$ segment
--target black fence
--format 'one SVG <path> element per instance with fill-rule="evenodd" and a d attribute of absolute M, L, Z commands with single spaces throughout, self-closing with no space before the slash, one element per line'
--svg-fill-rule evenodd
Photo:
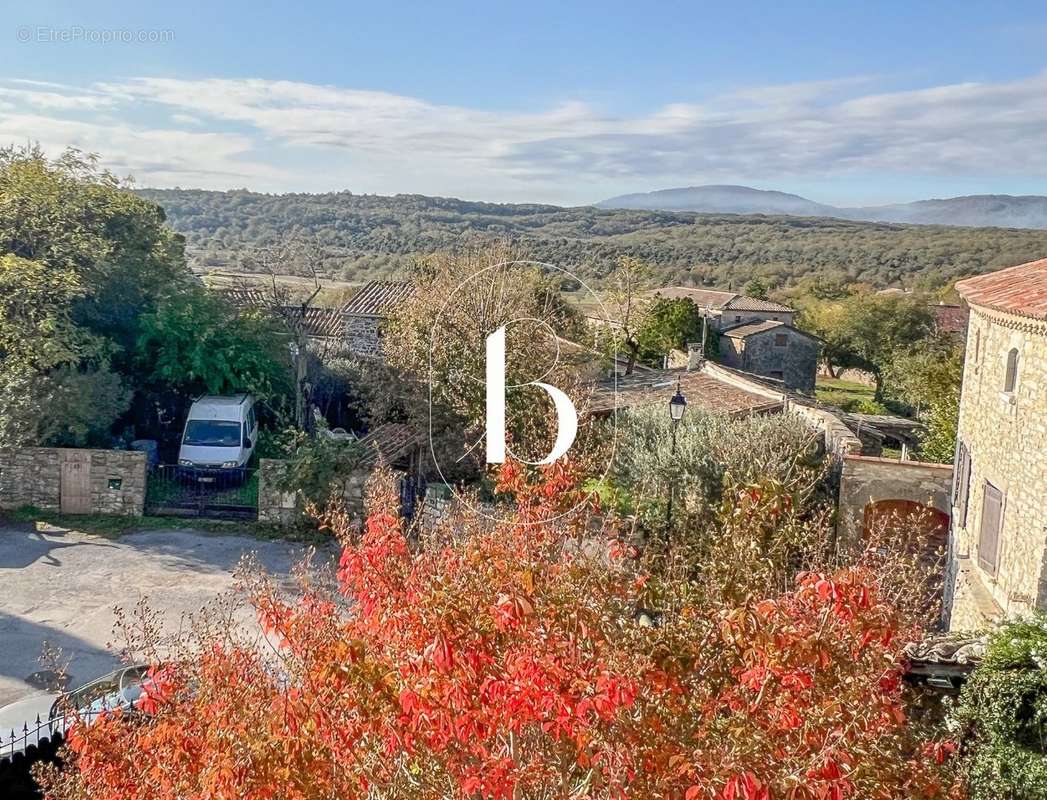
<path fill-rule="evenodd" d="M 9 736 L 0 736 L 0 797 L 12 800 L 37 800 L 42 794 L 31 773 L 33 765 L 39 763 L 61 764 L 58 752 L 64 741 L 61 721 L 38 722 L 35 726 L 25 725 L 22 731 L 11 731 Z"/>
<path fill-rule="evenodd" d="M 145 504 L 147 514 L 193 515 L 237 519 L 253 519 L 257 517 L 258 499 L 258 474 L 255 468 L 244 467 L 232 469 L 209 469 L 160 464 L 151 468 L 148 476 Z"/>

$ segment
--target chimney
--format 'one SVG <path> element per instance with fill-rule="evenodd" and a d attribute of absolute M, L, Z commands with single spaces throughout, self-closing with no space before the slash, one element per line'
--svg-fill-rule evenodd
<path fill-rule="evenodd" d="M 704 363 L 704 357 L 703 348 L 701 342 L 687 342 L 687 371 L 696 371 L 701 369 Z"/>

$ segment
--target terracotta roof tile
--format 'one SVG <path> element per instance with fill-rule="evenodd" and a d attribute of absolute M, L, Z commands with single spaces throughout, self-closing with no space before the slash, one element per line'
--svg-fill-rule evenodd
<path fill-rule="evenodd" d="M 615 391 L 617 388 L 617 407 L 621 409 L 657 403 L 667 404 L 676 391 L 678 380 L 689 405 L 705 411 L 733 416 L 757 412 L 773 412 L 781 409 L 781 403 L 731 385 L 702 371 L 670 370 L 653 370 L 628 376 L 619 376 L 616 384 L 614 380 L 604 380 L 598 384 L 592 396 L 589 411 L 594 414 L 609 413 L 615 409 Z"/>
<path fill-rule="evenodd" d="M 364 286 L 360 291 L 349 300 L 342 309 L 342 313 L 363 316 L 387 316 L 397 306 L 409 297 L 414 291 L 412 284 L 404 282 L 382 281 L 372 281 Z"/>
<path fill-rule="evenodd" d="M 1047 319 L 1047 258 L 962 280 L 956 284 L 957 291 L 970 304 L 1041 319 Z"/>
<path fill-rule="evenodd" d="M 932 312 L 934 316 L 936 329 L 941 333 L 961 334 L 965 333 L 968 327 L 969 307 L 964 305 L 954 305 L 940 304 L 932 307 Z"/>
<path fill-rule="evenodd" d="M 408 425 L 401 423 L 388 423 L 380 426 L 358 440 L 358 444 L 363 445 L 365 452 L 357 466 L 375 466 L 381 459 L 386 465 L 390 465 L 413 448 L 421 443 L 419 436 Z"/>
<path fill-rule="evenodd" d="M 342 313 L 337 309 L 326 307 L 307 307 L 303 318 L 300 306 L 289 305 L 281 307 L 281 316 L 291 324 L 296 323 L 300 318 L 303 323 L 305 335 L 315 337 L 337 337 L 343 335 L 345 325 Z"/>
<path fill-rule="evenodd" d="M 721 335 L 733 338 L 745 338 L 780 328 L 795 332 L 810 339 L 819 338 L 779 320 L 760 320 L 751 322 L 739 324 L 722 330 Z"/>
<path fill-rule="evenodd" d="M 679 299 L 684 298 L 692 300 L 698 306 L 721 310 L 729 310 L 780 313 L 793 313 L 795 309 L 773 302 L 750 297 L 732 292 L 676 286 L 653 290 L 652 294 L 665 299 Z"/>

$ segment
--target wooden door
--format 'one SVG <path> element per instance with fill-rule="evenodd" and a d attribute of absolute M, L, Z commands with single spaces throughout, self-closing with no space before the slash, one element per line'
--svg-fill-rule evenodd
<path fill-rule="evenodd" d="M 61 465 L 60 505 L 62 514 L 87 514 L 91 512 L 90 472 L 90 453 L 86 451 L 72 450 L 63 451 L 63 457 Z"/>

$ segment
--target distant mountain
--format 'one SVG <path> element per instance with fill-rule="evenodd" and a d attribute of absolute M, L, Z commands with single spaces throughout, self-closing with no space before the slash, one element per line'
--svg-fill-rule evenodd
<path fill-rule="evenodd" d="M 489 239 L 508 238 L 518 243 L 524 256 L 560 266 L 598 284 L 611 273 L 622 256 L 632 256 L 650 264 L 659 284 L 730 289 L 758 276 L 769 286 L 863 283 L 882 288 L 893 286 L 937 288 L 963 277 L 1047 256 L 1047 230 L 922 226 L 783 214 L 787 194 L 756 193 L 775 214 L 704 213 L 487 203 L 417 195 L 378 196 L 338 193 L 270 195 L 241 190 L 225 191 L 139 189 L 138 194 L 162 205 L 173 229 L 184 236 L 193 266 L 199 270 L 251 271 L 250 251 L 301 232 L 321 242 L 324 252 L 308 266 L 285 264 L 286 273 L 311 276 L 313 266 L 326 276 L 352 282 L 403 275 L 422 256 Z"/>
<path fill-rule="evenodd" d="M 708 185 L 693 187 L 661 190 L 644 193 L 624 195 L 597 203 L 598 208 L 673 211 L 685 211 L 701 213 L 722 213 L 809 216 L 839 216 L 838 209 L 811 201 L 797 195 L 776 191 L 760 190 L 744 186 L 728 185 Z"/>
<path fill-rule="evenodd" d="M 619 196 L 595 204 L 602 209 L 632 209 L 710 213 L 758 214 L 829 217 L 853 220 L 976 227 L 997 227 L 1047 229 L 1047 196 L 975 195 L 880 206 L 849 208 L 820 204 L 797 195 L 738 186 L 709 185 Z"/>

